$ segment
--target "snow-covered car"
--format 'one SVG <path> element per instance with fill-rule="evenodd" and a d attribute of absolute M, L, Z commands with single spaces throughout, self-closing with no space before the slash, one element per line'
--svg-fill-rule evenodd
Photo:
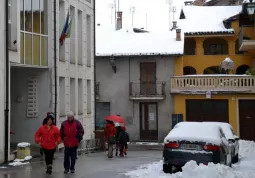
<path fill-rule="evenodd" d="M 239 144 L 239 137 L 236 135 L 235 134 L 232 127 L 229 123 L 219 122 L 203 122 L 209 124 L 214 124 L 219 125 L 222 129 L 225 136 L 229 143 L 231 150 L 232 159 L 232 163 L 234 163 L 238 162 Z"/>
<path fill-rule="evenodd" d="M 201 163 L 206 165 L 210 162 L 215 163 L 219 163 L 231 166 L 231 154 L 228 142 L 220 126 L 216 125 L 203 124 L 202 122 L 181 122 L 176 125 L 164 139 L 163 162 L 163 171 L 166 173 L 172 173 L 173 166 L 180 168 L 188 162 L 192 160 L 196 161 L 199 165 Z"/>

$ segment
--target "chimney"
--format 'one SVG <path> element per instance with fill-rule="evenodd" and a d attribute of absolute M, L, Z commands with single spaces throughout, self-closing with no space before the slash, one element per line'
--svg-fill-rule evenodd
<path fill-rule="evenodd" d="M 176 41 L 181 41 L 181 29 L 176 29 Z"/>
<path fill-rule="evenodd" d="M 122 29 L 122 13 L 123 12 L 119 11 L 117 13 L 117 19 L 116 30 L 118 30 Z"/>
<path fill-rule="evenodd" d="M 173 21 L 173 25 L 172 30 L 177 28 L 177 21 Z"/>

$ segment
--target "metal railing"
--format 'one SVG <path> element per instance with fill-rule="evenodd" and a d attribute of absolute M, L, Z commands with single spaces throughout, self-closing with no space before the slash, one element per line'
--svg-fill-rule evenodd
<path fill-rule="evenodd" d="M 154 96 L 165 96 L 165 82 L 130 82 L 129 89 L 129 95 L 133 97 L 140 96 L 149 96 L 147 97 Z"/>

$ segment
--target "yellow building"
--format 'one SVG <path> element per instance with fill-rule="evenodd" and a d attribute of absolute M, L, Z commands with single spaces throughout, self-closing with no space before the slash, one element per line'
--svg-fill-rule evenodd
<path fill-rule="evenodd" d="M 181 29 L 185 35 L 184 56 L 175 58 L 175 75 L 171 80 L 171 92 L 174 97 L 174 113 L 182 116 L 185 121 L 213 121 L 228 122 L 232 125 L 234 130 L 242 139 L 255 140 L 255 76 L 248 75 L 244 75 L 247 70 L 254 67 L 255 59 L 254 53 L 255 45 L 255 35 L 254 20 L 242 13 L 242 6 L 185 6 L 180 15 L 180 19 L 177 23 L 177 27 Z M 233 70 L 225 70 L 220 67 L 222 62 L 229 57 L 233 62 L 234 66 Z M 253 24 L 250 28 L 244 26 Z"/>

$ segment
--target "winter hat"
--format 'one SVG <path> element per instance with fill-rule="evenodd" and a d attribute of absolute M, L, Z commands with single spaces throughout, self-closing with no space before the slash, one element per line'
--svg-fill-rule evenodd
<path fill-rule="evenodd" d="M 71 111 L 70 111 L 67 113 L 67 117 L 74 117 L 74 113 Z"/>

